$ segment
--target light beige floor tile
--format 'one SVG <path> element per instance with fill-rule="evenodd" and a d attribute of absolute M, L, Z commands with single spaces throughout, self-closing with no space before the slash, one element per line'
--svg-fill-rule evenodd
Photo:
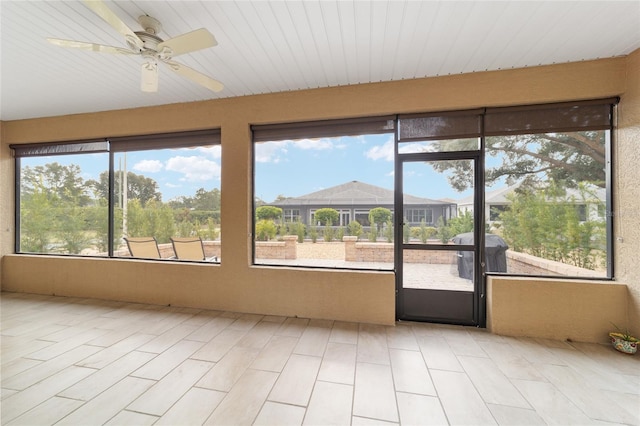
<path fill-rule="evenodd" d="M 130 377 L 126 377 L 115 385 L 110 388 L 82 406 L 78 409 L 60 421 L 57 425 L 94 425 L 103 424 L 115 416 L 121 411 L 133 400 L 150 388 L 155 382 L 150 380 Z"/>
<path fill-rule="evenodd" d="M 277 373 L 264 371 L 252 370 L 247 370 L 232 389 L 218 406 L 204 424 L 211 425 L 251 425 L 262 407 L 278 376 Z"/>
<path fill-rule="evenodd" d="M 534 339 L 526 337 L 517 337 L 517 338 L 509 340 L 509 344 L 521 353 L 523 357 L 533 364 L 541 363 L 546 364 L 567 365 L 550 350 L 543 346 L 537 343 Z"/>
<path fill-rule="evenodd" d="M 156 356 L 147 363 L 131 374 L 132 376 L 151 379 L 155 380 L 159 380 L 199 350 L 204 344 L 204 342 L 183 340 L 161 354 Z"/>
<path fill-rule="evenodd" d="M 301 318 L 287 318 L 275 334 L 282 336 L 294 337 L 298 338 L 301 336 L 309 321 L 309 319 Z"/>
<path fill-rule="evenodd" d="M 212 362 L 217 362 L 236 344 L 240 341 L 247 332 L 246 330 L 241 330 L 226 328 L 210 341 L 203 346 L 197 352 L 192 355 L 192 358 Z"/>
<path fill-rule="evenodd" d="M 19 392 L 20 391 L 7 389 L 6 388 L 2 388 L 0 391 L 0 399 L 4 400 L 5 399 Z"/>
<path fill-rule="evenodd" d="M 52 397 L 23 414 L 5 426 L 29 425 L 31 426 L 42 425 L 52 425 L 60 420 L 83 404 L 83 402 L 71 399 L 56 397 Z"/>
<path fill-rule="evenodd" d="M 488 358 L 481 358 L 469 356 L 459 356 L 458 358 L 467 374 L 486 403 L 490 403 L 529 409 L 531 409 L 531 407 L 509 380 L 500 370 L 492 360 Z"/>
<path fill-rule="evenodd" d="M 282 324 L 286 321 L 287 317 L 283 316 L 270 315 L 266 315 L 262 318 L 261 322 L 269 322 L 273 323 Z"/>
<path fill-rule="evenodd" d="M 536 365 L 537 367 L 548 380 L 566 397 L 591 418 L 614 423 L 631 424 L 640 420 L 640 418 L 629 415 L 615 400 L 611 400 L 606 394 L 591 386 L 578 374 L 568 367 L 549 364 Z"/>
<path fill-rule="evenodd" d="M 37 366 L 46 361 L 28 359 L 26 358 L 19 358 L 2 364 L 1 375 L 2 379 L 5 380 L 11 377 Z"/>
<path fill-rule="evenodd" d="M 322 360 L 320 370 L 318 376 L 318 380 L 336 383 L 340 383 L 354 385 L 355 376 L 356 360 L 357 346 L 353 344 L 335 343 L 329 342 Z"/>
<path fill-rule="evenodd" d="M 245 348 L 239 347 L 234 347 L 197 382 L 196 386 L 219 391 L 228 392 L 249 367 L 258 354 L 258 349 Z"/>
<path fill-rule="evenodd" d="M 146 316 L 140 325 L 144 327 L 143 329 L 146 333 L 151 334 L 160 335 L 194 316 L 191 314 L 182 314 L 176 311 L 176 308 L 168 307 L 157 307 L 157 310 L 153 311 L 150 315 Z"/>
<path fill-rule="evenodd" d="M 158 421 L 158 417 L 141 413 L 132 412 L 132 411 L 123 410 L 121 411 L 107 422 L 106 421 L 105 426 L 129 426 L 133 425 L 138 426 L 149 426 L 154 424 Z"/>
<path fill-rule="evenodd" d="M 360 324 L 359 327 L 357 357 L 357 362 L 372 363 L 379 364 L 390 365 L 388 344 L 387 346 L 386 329 L 388 327 L 378 325 L 364 324 Z"/>
<path fill-rule="evenodd" d="M 541 373 L 537 370 L 533 364 L 523 357 L 520 351 L 515 349 L 509 342 L 478 342 L 483 349 L 494 361 L 500 370 L 510 379 L 516 379 L 540 381 L 547 381 Z"/>
<path fill-rule="evenodd" d="M 272 426 L 276 425 L 281 426 L 298 426 L 302 424 L 305 413 L 305 408 L 286 404 L 283 404 L 267 401 L 262 408 L 255 421 L 252 426 Z"/>
<path fill-rule="evenodd" d="M 349 424 L 351 419 L 353 395 L 353 386 L 340 384 L 317 381 L 313 390 L 306 413 L 303 424 L 308 425 L 337 425 L 337 426 Z"/>
<path fill-rule="evenodd" d="M 626 413 L 633 417 L 637 420 L 631 424 L 640 425 L 640 395 L 606 390 L 602 392 L 617 403 L 617 404 L 625 409 Z"/>
<path fill-rule="evenodd" d="M 436 395 L 434 386 L 421 353 L 417 351 L 395 349 L 391 349 L 390 354 L 393 377 L 396 391 L 427 395 Z"/>
<path fill-rule="evenodd" d="M 243 314 L 233 322 L 233 323 L 229 325 L 229 328 L 245 331 L 249 331 L 257 324 L 263 319 L 263 315 L 253 314 Z"/>
<path fill-rule="evenodd" d="M 332 329 L 333 321 L 321 320 L 310 320 L 310 321 L 306 328 L 300 337 L 298 343 L 294 349 L 294 353 L 302 355 L 317 356 L 323 356 Z"/>
<path fill-rule="evenodd" d="M 2 401 L 1 419 L 0 423 L 5 424 L 47 400 L 55 395 L 59 392 L 76 383 L 95 371 L 95 370 L 79 367 L 71 366 L 25 389 L 8 397 Z"/>
<path fill-rule="evenodd" d="M 260 321 L 240 339 L 236 346 L 257 349 L 263 349 L 271 339 L 280 326 L 280 324 L 275 322 Z"/>
<path fill-rule="evenodd" d="M 445 414 L 438 398 L 433 396 L 421 395 L 399 392 L 396 394 L 401 425 L 447 425 L 448 423 Z"/>
<path fill-rule="evenodd" d="M 449 346 L 455 355 L 462 356 L 487 357 L 487 355 L 474 339 L 471 337 L 470 333 L 466 331 L 466 328 L 460 326 L 460 330 L 453 332 L 449 331 L 445 336 L 445 339 L 449 345 Z"/>
<path fill-rule="evenodd" d="M 106 348 L 105 348 L 93 355 L 75 364 L 77 365 L 85 367 L 101 369 L 130 352 L 139 348 L 155 336 L 151 335 L 145 334 L 134 334 Z"/>
<path fill-rule="evenodd" d="M 358 340 L 358 333 L 359 325 L 356 323 L 335 321 L 331 331 L 329 341 L 334 343 L 357 344 Z"/>
<path fill-rule="evenodd" d="M 251 366 L 251 368 L 261 370 L 277 372 L 281 372 L 288 360 L 297 343 L 298 339 L 294 337 L 278 336 L 273 336 L 269 343 L 262 349 L 254 362 Z"/>
<path fill-rule="evenodd" d="M 415 335 L 412 328 L 409 324 L 399 323 L 394 327 L 389 327 L 386 329 L 387 333 L 387 343 L 389 348 L 411 350 L 418 351 L 419 349 Z"/>
<path fill-rule="evenodd" d="M 53 345 L 54 342 L 39 340 L 32 340 L 31 338 L 15 337 L 6 337 L 2 336 L 2 358 L 0 361 L 1 365 L 14 361 L 23 357 L 28 357 L 30 353 L 40 350 Z"/>
<path fill-rule="evenodd" d="M 387 365 L 364 363 L 357 362 L 356 371 L 353 410 L 353 415 L 356 416 L 394 422 L 399 421 L 392 375 L 391 367 Z"/>
<path fill-rule="evenodd" d="M 450 424 L 453 425 L 463 425 L 467 424 L 478 425 L 485 425 L 496 424 L 494 419 L 481 397 L 466 374 L 458 372 L 438 370 L 431 370 L 432 378 L 440 400 Z"/>
<path fill-rule="evenodd" d="M 638 355 L 632 356 L 625 356 L 628 354 L 623 354 L 614 349 L 611 345 L 605 345 L 585 343 L 573 342 L 572 345 L 585 354 L 592 360 L 600 365 L 602 369 L 608 370 L 617 375 L 628 375 L 640 377 L 640 358 Z"/>
<path fill-rule="evenodd" d="M 203 310 L 195 314 L 190 318 L 186 319 L 182 324 L 189 325 L 197 325 L 199 328 L 211 321 L 212 319 L 221 315 L 223 311 L 209 310 Z"/>
<path fill-rule="evenodd" d="M 179 400 L 154 424 L 158 426 L 193 425 L 202 425 L 227 394 L 226 393 L 212 390 L 193 387 Z"/>
<path fill-rule="evenodd" d="M 424 335 L 417 337 L 417 340 L 422 354 L 426 364 L 429 369 L 445 370 L 462 372 L 464 371 L 457 358 L 444 337 L 431 335 Z"/>
<path fill-rule="evenodd" d="M 441 337 L 446 330 L 442 325 L 429 323 L 418 323 L 412 322 L 411 325 L 412 328 L 416 337 L 417 338 L 421 337 L 434 336 Z"/>
<path fill-rule="evenodd" d="M 549 383 L 515 379 L 511 380 L 521 393 L 545 422 L 551 424 L 567 425 L 569 424 L 582 425 L 591 423 L 593 421 L 587 416 L 554 386 Z"/>
<path fill-rule="evenodd" d="M 99 329 L 95 329 L 84 330 L 80 331 L 72 337 L 66 339 L 29 354 L 28 358 L 43 360 L 49 360 L 65 353 L 86 343 L 107 332 L 106 330 Z"/>
<path fill-rule="evenodd" d="M 125 339 L 138 332 L 135 327 L 127 326 L 123 326 L 122 328 L 110 329 L 104 334 L 86 343 L 89 344 L 87 345 L 106 347 L 116 344 L 122 340 Z"/>
<path fill-rule="evenodd" d="M 2 377 L 2 387 L 15 390 L 23 390 L 59 372 L 92 355 L 101 350 L 101 347 L 96 347 L 83 345 L 75 348 L 59 356 L 46 361 L 41 362 L 33 367 L 6 379 Z M 89 370 L 90 373 L 96 370 Z"/>
<path fill-rule="evenodd" d="M 365 418 L 357 416 L 353 416 L 351 426 L 388 426 L 397 425 L 400 423 L 394 422 L 390 422 L 374 419 Z"/>
<path fill-rule="evenodd" d="M 102 369 L 95 371 L 94 373 L 58 394 L 63 397 L 86 401 L 91 399 L 114 385 L 141 366 L 150 361 L 155 355 L 153 354 L 133 351 L 119 359 Z"/>
<path fill-rule="evenodd" d="M 319 369 L 321 361 L 321 357 L 314 357 L 310 356 L 293 354 L 288 361 L 275 384 L 268 398 L 271 401 L 303 406 L 307 406 Z"/>
<path fill-rule="evenodd" d="M 510 426 L 522 426 L 547 425 L 538 414 L 532 409 L 526 409 L 501 405 L 487 404 L 488 407 L 499 425 Z"/>
<path fill-rule="evenodd" d="M 137 349 L 144 352 L 161 353 L 198 329 L 198 327 L 193 325 L 186 325 L 180 324 L 153 338 Z"/>
<path fill-rule="evenodd" d="M 126 408 L 130 410 L 153 415 L 161 416 L 178 400 L 197 382 L 206 374 L 213 365 L 213 363 L 188 359 L 181 364 L 134 401 Z"/>

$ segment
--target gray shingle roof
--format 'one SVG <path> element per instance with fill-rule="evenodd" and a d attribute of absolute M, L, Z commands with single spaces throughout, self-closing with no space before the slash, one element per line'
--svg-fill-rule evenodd
<path fill-rule="evenodd" d="M 289 198 L 271 203 L 271 205 L 279 206 L 300 205 L 321 205 L 325 206 L 348 205 L 394 205 L 394 191 L 357 181 L 353 181 L 297 197 Z M 417 197 L 411 195 L 405 194 L 404 199 L 405 205 L 417 204 L 418 205 L 447 205 L 452 203 L 443 201 Z"/>

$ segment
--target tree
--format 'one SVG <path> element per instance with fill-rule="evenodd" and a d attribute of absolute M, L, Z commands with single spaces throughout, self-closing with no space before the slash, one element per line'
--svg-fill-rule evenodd
<path fill-rule="evenodd" d="M 256 209 L 256 218 L 259 220 L 268 220 L 277 221 L 281 219 L 283 212 L 281 208 L 273 206 L 261 206 Z"/>
<path fill-rule="evenodd" d="M 370 210 L 369 215 L 369 220 L 371 224 L 376 224 L 378 230 L 382 231 L 384 227 L 385 223 L 389 222 L 391 220 L 392 214 L 390 210 L 386 208 L 381 207 L 377 207 Z"/>
<path fill-rule="evenodd" d="M 35 185 L 28 196 L 21 194 L 20 219 L 21 219 L 20 228 L 20 250 L 24 252 L 47 253 L 53 236 L 52 230 L 56 228 L 53 204 L 42 185 Z"/>
<path fill-rule="evenodd" d="M 463 213 L 454 218 L 449 219 L 447 224 L 450 229 L 450 235 L 453 236 L 464 233 L 471 232 L 474 230 L 474 221 L 473 214 L 469 210 L 465 210 Z"/>
<path fill-rule="evenodd" d="M 563 181 L 568 187 L 575 188 L 581 182 L 587 182 L 600 187 L 605 187 L 605 167 L 606 152 L 604 131 L 585 131 L 581 132 L 499 136 L 486 138 L 486 157 L 502 157 L 502 164 L 492 167 L 486 167 L 485 182 L 489 186 L 501 178 L 506 178 L 507 184 L 511 185 L 523 178 L 529 187 L 542 180 Z M 461 192 L 471 187 L 473 183 L 472 163 L 467 160 L 432 162 L 435 170 L 439 172 L 450 172 L 448 179 L 453 188 Z M 449 140 L 437 144 L 448 144 L 447 150 L 467 149 L 468 140 Z M 434 150 L 442 150 L 445 146 L 437 146 Z"/>
<path fill-rule="evenodd" d="M 500 214 L 503 236 L 509 245 L 515 250 L 543 258 L 590 269 L 594 269 L 601 264 L 605 256 L 603 251 L 605 230 L 604 220 L 580 220 L 578 206 L 597 202 L 584 185 L 580 187 L 580 197 L 567 197 L 564 187 L 552 183 L 548 188 L 536 190 L 521 190 L 507 196 L 511 203 L 509 208 Z"/>
<path fill-rule="evenodd" d="M 315 220 L 326 226 L 331 226 L 339 221 L 339 212 L 332 208 L 322 208 L 315 211 L 314 216 Z"/>
<path fill-rule="evenodd" d="M 21 172 L 21 190 L 23 195 L 28 195 L 38 190 L 44 191 L 47 196 L 54 197 L 63 202 L 72 201 L 81 206 L 85 206 L 90 204 L 91 200 L 88 183 L 84 181 L 81 175 L 81 170 L 79 166 L 74 164 L 65 166 L 55 162 L 33 167 L 25 166 Z"/>
<path fill-rule="evenodd" d="M 146 205 L 150 200 L 161 201 L 162 197 L 156 181 L 142 175 L 138 175 L 132 172 L 127 172 L 127 196 L 128 200 L 138 199 L 142 206 Z M 106 171 L 100 174 L 99 181 L 91 180 L 86 182 L 94 189 L 97 197 L 108 199 L 109 191 L 109 173 Z M 120 195 L 119 189 L 122 185 L 122 173 L 115 171 L 114 180 L 115 191 L 114 198 Z"/>

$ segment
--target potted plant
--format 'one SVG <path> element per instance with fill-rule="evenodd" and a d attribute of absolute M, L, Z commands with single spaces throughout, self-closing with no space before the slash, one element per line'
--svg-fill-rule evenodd
<path fill-rule="evenodd" d="M 634 337 L 629 333 L 628 328 L 626 331 L 622 331 L 619 327 L 612 323 L 617 331 L 615 332 L 610 332 L 609 335 L 611 342 L 615 349 L 621 352 L 629 354 L 635 354 L 637 350 L 638 343 L 640 343 L 640 340 Z"/>

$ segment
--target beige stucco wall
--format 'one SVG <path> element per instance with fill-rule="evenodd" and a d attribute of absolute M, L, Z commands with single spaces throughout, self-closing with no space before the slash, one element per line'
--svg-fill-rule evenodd
<path fill-rule="evenodd" d="M 492 307 L 488 313 L 487 323 L 491 332 L 502 335 L 536 337 L 587 342 L 606 342 L 608 331 L 615 331 L 611 323 L 623 326 L 627 319 L 627 310 L 628 290 L 626 285 L 608 282 L 587 282 L 574 280 L 538 279 L 515 277 L 489 277 L 488 282 L 488 298 Z"/>
<path fill-rule="evenodd" d="M 640 49 L 627 58 L 626 77 L 627 84 L 618 111 L 618 129 L 614 146 L 614 198 L 615 274 L 618 280 L 628 284 L 630 296 L 628 303 L 628 326 L 635 336 L 640 336 L 640 269 L 639 265 L 640 247 L 640 104 Z"/>
<path fill-rule="evenodd" d="M 221 265 L 191 265 L 112 259 L 86 259 L 12 255 L 13 232 L 2 232 L 2 290 L 60 294 L 262 313 L 390 324 L 395 320 L 394 277 L 391 272 L 334 271 L 260 267 L 251 266 L 251 124 L 282 122 L 522 104 L 608 97 L 622 94 L 626 88 L 627 57 L 605 60 L 413 80 L 264 95 L 140 109 L 7 122 L 3 123 L 0 204 L 13 215 L 13 180 L 4 178 L 10 165 L 8 144 L 62 140 L 220 127 L 222 131 L 222 220 L 223 232 Z M 627 243 L 640 249 L 638 239 Z"/>

